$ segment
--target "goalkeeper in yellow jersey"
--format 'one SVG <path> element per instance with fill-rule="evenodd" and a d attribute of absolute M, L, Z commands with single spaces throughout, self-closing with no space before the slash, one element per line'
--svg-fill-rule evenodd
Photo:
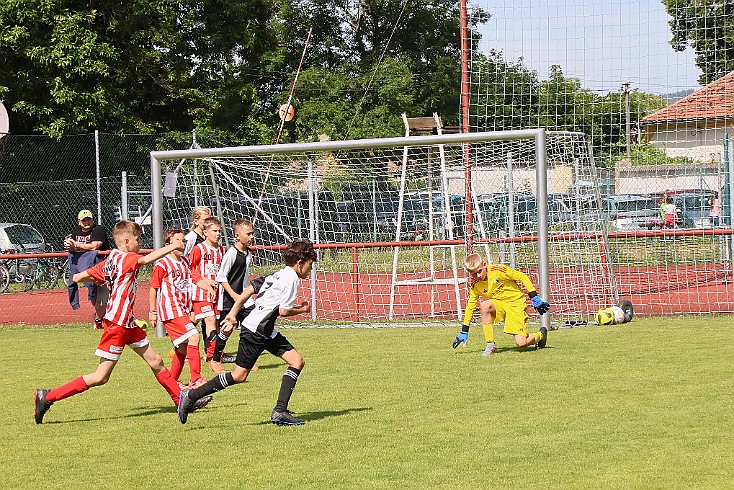
<path fill-rule="evenodd" d="M 531 281 L 526 274 L 501 264 L 487 264 L 479 254 L 470 254 L 464 262 L 465 270 L 470 274 L 473 284 L 465 311 L 462 329 L 453 342 L 453 349 L 462 343 L 466 346 L 470 324 L 480 296 L 484 299 L 480 305 L 480 313 L 484 335 L 487 343 L 482 356 L 489 356 L 497 352 L 494 340 L 493 325 L 495 321 L 499 322 L 504 321 L 504 333 L 514 335 L 516 346 L 523 347 L 534 345 L 538 348 L 545 348 L 548 334 L 546 327 L 541 327 L 539 332 L 528 334 L 526 325 L 527 319 L 525 294 L 517 282 L 522 283 L 531 299 L 533 306 L 541 316 L 550 309 L 550 304 L 542 300 Z"/>

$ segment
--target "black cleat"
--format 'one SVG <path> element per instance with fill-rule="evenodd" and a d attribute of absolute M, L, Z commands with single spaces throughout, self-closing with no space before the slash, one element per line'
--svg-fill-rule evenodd
<path fill-rule="evenodd" d="M 36 389 L 34 392 L 34 415 L 36 424 L 42 424 L 44 415 L 50 408 L 52 404 L 46 401 L 46 395 L 51 390 L 45 389 Z"/>
<path fill-rule="evenodd" d="M 189 398 L 189 394 L 190 390 L 181 390 L 179 398 L 179 403 L 177 409 L 177 414 L 180 422 L 184 425 L 187 421 L 188 415 L 191 411 L 190 406 L 194 404 L 192 404 Z"/>
<path fill-rule="evenodd" d="M 548 331 L 545 327 L 541 327 L 540 330 L 543 336 L 541 340 L 537 343 L 536 348 L 539 349 L 545 348 L 548 336 Z"/>
<path fill-rule="evenodd" d="M 273 410 L 271 417 L 272 424 L 290 426 L 301 425 L 305 425 L 305 420 L 294 417 L 289 410 L 279 411 Z"/>
<path fill-rule="evenodd" d="M 236 356 L 234 355 L 227 355 L 223 354 L 221 357 L 221 363 L 234 363 L 236 360 Z"/>
<path fill-rule="evenodd" d="M 212 396 L 207 395 L 194 401 L 190 408 L 189 413 L 196 411 L 201 408 L 205 407 L 207 405 L 213 400 Z"/>

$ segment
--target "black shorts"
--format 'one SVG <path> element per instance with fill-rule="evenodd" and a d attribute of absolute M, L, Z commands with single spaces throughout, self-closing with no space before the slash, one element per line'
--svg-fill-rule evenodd
<path fill-rule="evenodd" d="M 244 319 L 254 308 L 254 304 L 246 308 L 241 308 L 236 317 L 237 324 L 234 326 L 238 326 Z M 220 312 L 219 319 L 220 324 L 225 320 L 226 316 L 230 313 L 231 309 L 225 309 Z"/>
<path fill-rule="evenodd" d="M 294 349 L 286 337 L 279 332 L 272 338 L 266 337 L 259 333 L 251 331 L 243 327 L 240 332 L 240 337 L 238 350 L 235 363 L 238 366 L 250 370 L 255 364 L 261 353 L 266 350 L 275 356 L 280 357 L 285 353 Z"/>

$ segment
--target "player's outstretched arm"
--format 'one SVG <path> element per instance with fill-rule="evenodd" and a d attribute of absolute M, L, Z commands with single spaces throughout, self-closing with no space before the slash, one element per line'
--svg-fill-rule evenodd
<path fill-rule="evenodd" d="M 292 316 L 304 313 L 307 313 L 311 311 L 311 307 L 310 302 L 306 301 L 302 301 L 301 305 L 295 306 L 291 308 L 280 308 L 279 311 L 280 316 L 285 317 Z"/>
<path fill-rule="evenodd" d="M 177 241 L 158 249 L 153 251 L 146 255 L 142 256 L 138 259 L 138 264 L 142 265 L 146 265 L 152 263 L 168 254 L 169 253 L 175 250 L 183 250 L 184 247 L 183 242 Z"/>

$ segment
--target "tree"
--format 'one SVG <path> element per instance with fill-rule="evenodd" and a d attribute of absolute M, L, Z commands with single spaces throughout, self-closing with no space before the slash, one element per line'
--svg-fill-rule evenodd
<path fill-rule="evenodd" d="M 267 0 L 192 1 L 168 2 L 153 0 L 133 0 L 129 2 L 88 2 L 81 4 L 67 0 L 8 0 L 0 4 L 0 64 L 14 68 L 0 72 L 0 94 L 13 115 L 15 133 L 43 132 L 51 135 L 98 130 L 116 132 L 190 131 L 196 122 L 206 125 L 221 123 L 226 129 L 235 126 L 233 121 L 257 110 L 259 85 L 264 82 L 266 67 L 264 61 L 277 58 L 278 47 L 271 24 L 275 5 Z"/>
<path fill-rule="evenodd" d="M 671 44 L 674 50 L 683 51 L 690 45 L 696 53 L 696 65 L 701 69 L 702 73 L 698 80 L 701 85 L 705 85 L 721 77 L 734 70 L 734 3 L 730 0 L 713 1 L 699 0 L 662 0 L 671 19 L 669 23 L 672 34 Z"/>

